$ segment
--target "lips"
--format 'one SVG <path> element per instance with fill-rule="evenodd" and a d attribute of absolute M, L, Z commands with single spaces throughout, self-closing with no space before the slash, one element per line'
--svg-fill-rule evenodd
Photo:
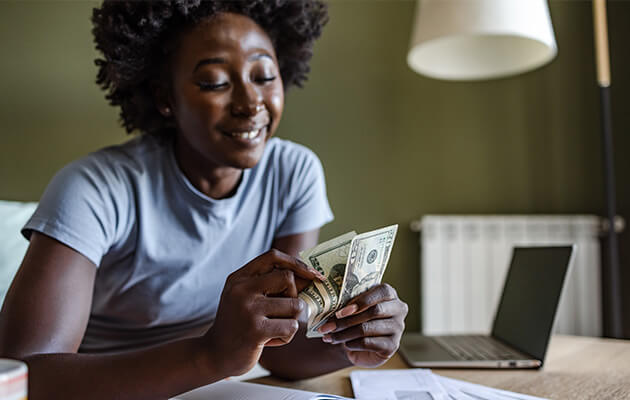
<path fill-rule="evenodd" d="M 263 126 L 259 127 L 246 127 L 228 130 L 223 131 L 223 134 L 241 144 L 246 145 L 256 145 L 263 141 L 266 135 L 267 131 L 267 126 Z"/>
<path fill-rule="evenodd" d="M 250 140 L 256 138 L 261 132 L 263 128 L 259 128 L 257 129 L 240 132 L 239 131 L 235 132 L 229 132 L 228 135 L 232 137 L 243 139 L 248 139 Z"/>

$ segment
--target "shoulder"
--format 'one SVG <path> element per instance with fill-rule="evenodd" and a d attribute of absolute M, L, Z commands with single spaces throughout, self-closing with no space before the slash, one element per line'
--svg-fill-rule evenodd
<path fill-rule="evenodd" d="M 126 233 L 134 216 L 133 209 L 139 181 L 144 182 L 151 173 L 152 163 L 160 159 L 159 148 L 155 147 L 154 139 L 139 137 L 120 145 L 112 146 L 99 150 L 69 164 L 57 173 L 47 187 L 35 212 L 22 231 L 25 237 L 29 237 L 31 231 L 38 231 L 54 238 L 85 255 L 97 265 L 110 246 Z"/>
<path fill-rule="evenodd" d="M 262 167 L 266 176 L 274 180 L 279 191 L 285 199 L 287 201 L 303 195 L 306 191 L 310 190 L 314 187 L 320 187 L 325 185 L 325 179 L 323 167 L 317 155 L 311 150 L 305 146 L 288 140 L 274 138 L 269 141 L 268 146 Z"/>
<path fill-rule="evenodd" d="M 274 182 L 277 189 L 281 221 L 275 232 L 275 237 L 281 237 L 298 233 L 307 232 L 322 226 L 333 218 L 327 198 L 325 180 L 323 168 L 319 159 L 313 151 L 302 145 L 286 140 L 276 139 L 269 145 L 269 156 L 275 166 L 274 177 L 278 180 Z"/>
<path fill-rule="evenodd" d="M 138 137 L 120 145 L 110 146 L 92 153 L 68 164 L 57 173 L 48 185 L 40 201 L 40 210 L 48 210 L 48 214 L 71 213 L 73 209 L 81 209 L 86 212 L 102 215 L 113 215 L 118 218 L 133 205 L 139 190 L 146 190 L 160 173 L 161 168 L 155 164 L 164 163 L 164 157 L 160 153 L 166 153 L 169 149 L 160 149 L 159 144 L 153 138 Z"/>
<path fill-rule="evenodd" d="M 119 185 L 126 185 L 136 178 L 150 175 L 151 170 L 155 170 L 156 164 L 164 162 L 167 145 L 160 143 L 154 139 L 145 135 L 130 140 L 125 143 L 111 146 L 101 149 L 70 163 L 60 170 L 55 179 L 61 179 L 67 184 L 84 184 L 102 189 L 115 187 Z"/>
<path fill-rule="evenodd" d="M 127 170 L 140 172 L 143 170 L 151 168 L 156 163 L 161 163 L 165 162 L 170 144 L 162 142 L 148 135 L 143 135 L 132 139 L 124 143 L 107 147 L 90 154 L 79 161 L 86 165 L 103 167 L 109 170 Z"/>

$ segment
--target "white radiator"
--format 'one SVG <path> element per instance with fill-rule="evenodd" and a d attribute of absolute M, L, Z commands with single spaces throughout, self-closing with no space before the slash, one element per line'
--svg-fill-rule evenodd
<path fill-rule="evenodd" d="M 421 236 L 421 298 L 422 326 L 424 334 L 489 333 L 509 265 L 512 247 L 516 245 L 540 245 L 577 244 L 577 252 L 570 267 L 560 302 L 554 332 L 590 336 L 601 336 L 602 331 L 599 226 L 600 217 L 583 215 L 569 216 L 450 216 L 430 215 L 422 218 L 420 222 Z"/>

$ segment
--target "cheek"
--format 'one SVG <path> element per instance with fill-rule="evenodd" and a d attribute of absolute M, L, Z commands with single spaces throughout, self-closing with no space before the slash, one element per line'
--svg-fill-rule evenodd
<path fill-rule="evenodd" d="M 273 125 L 277 126 L 282 115 L 284 103 L 284 93 L 282 89 L 273 93 L 270 99 L 270 103 L 272 111 Z"/>
<path fill-rule="evenodd" d="M 181 127 L 186 127 L 190 129 L 205 129 L 209 126 L 214 125 L 221 116 L 221 110 L 225 107 L 220 100 L 212 96 L 196 93 L 191 95 L 185 96 L 179 104 L 179 112 L 178 119 Z"/>

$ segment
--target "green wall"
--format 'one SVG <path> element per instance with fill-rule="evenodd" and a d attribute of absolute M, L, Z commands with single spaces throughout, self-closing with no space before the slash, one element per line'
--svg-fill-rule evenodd
<path fill-rule="evenodd" d="M 408 328 L 419 329 L 418 234 L 409 231 L 409 222 L 428 213 L 603 213 L 603 201 L 598 90 L 595 82 L 590 1 L 552 1 L 550 7 L 560 53 L 547 67 L 513 78 L 473 83 L 440 82 L 417 75 L 406 66 L 405 60 L 414 7 L 414 1 L 330 1 L 330 22 L 317 46 L 307 87 L 289 92 L 279 136 L 309 145 L 320 157 L 325 167 L 330 201 L 337 219 L 322 230 L 322 239 L 353 229 L 363 231 L 391 223 L 400 223 L 399 236 L 385 277 L 410 305 Z M 96 85 L 89 17 L 93 2 L 0 2 L 0 199 L 37 200 L 51 176 L 67 162 L 105 145 L 126 140 L 117 123 L 117 110 L 108 107 Z M 622 215 L 630 214 L 628 140 L 630 90 L 630 56 L 627 43 L 630 32 L 630 2 L 612 1 L 609 5 L 612 55 L 613 103 L 619 208 Z M 630 254 L 622 253 L 625 270 L 630 270 Z M 627 233 L 621 237 L 624 252 L 630 247 Z M 626 315 L 630 309 L 630 294 L 624 299 Z M 630 321 L 626 321 L 626 335 L 630 335 Z M 630 271 L 624 275 L 625 282 L 630 282 Z"/>

